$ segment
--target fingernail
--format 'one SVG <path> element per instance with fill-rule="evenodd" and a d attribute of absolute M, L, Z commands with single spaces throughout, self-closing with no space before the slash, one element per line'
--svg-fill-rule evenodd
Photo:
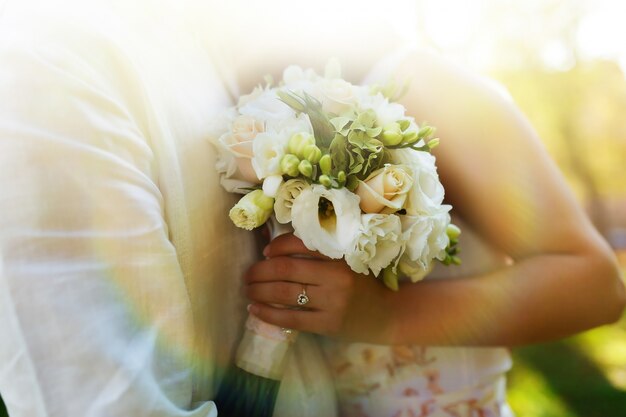
<path fill-rule="evenodd" d="M 270 248 L 269 250 L 269 245 L 266 245 L 262 252 L 265 257 L 267 257 L 269 254 Z"/>
<path fill-rule="evenodd" d="M 247 310 L 250 314 L 254 315 L 258 313 L 258 306 L 257 306 L 253 304 L 248 304 L 247 309 Z"/>

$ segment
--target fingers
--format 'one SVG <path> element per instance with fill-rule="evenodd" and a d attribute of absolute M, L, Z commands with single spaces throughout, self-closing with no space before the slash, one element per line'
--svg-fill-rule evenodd
<path fill-rule="evenodd" d="M 323 307 L 323 303 L 328 302 L 327 297 L 324 297 L 320 287 L 310 285 L 306 285 L 306 295 L 309 301 L 305 304 L 298 304 L 298 297 L 304 293 L 305 286 L 299 283 L 280 281 L 282 282 L 256 283 L 245 286 L 245 294 L 247 298 L 254 302 L 268 304 L 275 304 L 293 307 L 304 307 L 310 309 L 319 309 Z"/>
<path fill-rule="evenodd" d="M 336 334 L 340 329 L 340 323 L 337 318 L 326 312 L 311 310 L 294 310 L 277 308 L 264 304 L 252 304 L 249 309 L 250 313 L 256 316 L 265 322 L 289 329 L 331 336 Z"/>
<path fill-rule="evenodd" d="M 323 283 L 330 283 L 340 286 L 353 278 L 351 272 L 345 263 L 338 261 L 327 261 L 310 259 L 296 258 L 288 256 L 280 256 L 255 263 L 246 273 L 244 277 L 247 284 L 264 282 L 287 281 L 304 284 L 319 285 Z"/>
<path fill-rule="evenodd" d="M 316 251 L 312 251 L 307 248 L 302 241 L 291 233 L 289 233 L 277 237 L 271 241 L 264 251 L 264 255 L 270 258 L 280 256 L 290 256 L 299 255 L 311 257 L 313 258 L 329 260 L 329 258 Z"/>

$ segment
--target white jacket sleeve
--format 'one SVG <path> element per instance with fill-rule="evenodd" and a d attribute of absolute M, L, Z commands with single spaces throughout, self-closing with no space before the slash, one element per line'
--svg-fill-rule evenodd
<path fill-rule="evenodd" d="M 64 44 L 62 33 L 48 33 L 58 41 L 45 37 L 29 38 L 27 31 L 11 32 L 19 23 L 9 22 L 0 31 L 0 390 L 12 417 L 217 416 L 215 406 L 210 401 L 192 409 L 192 369 L 188 349 L 191 334 L 189 302 L 175 248 L 170 242 L 164 218 L 162 198 L 157 183 L 152 152 L 142 127 L 141 114 L 130 103 L 128 88 L 135 88 L 120 76 L 117 59 L 106 46 L 85 58 L 84 51 L 102 46 L 77 37 Z M 86 43 L 78 52 L 71 45 Z"/>

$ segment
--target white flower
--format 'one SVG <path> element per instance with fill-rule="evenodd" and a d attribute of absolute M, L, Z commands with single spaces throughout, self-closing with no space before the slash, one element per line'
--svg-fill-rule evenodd
<path fill-rule="evenodd" d="M 274 121 L 291 119 L 295 118 L 295 111 L 290 107 L 279 99 L 276 88 L 263 91 L 255 97 L 245 102 L 245 104 L 238 109 L 240 113 L 254 118 L 258 120 L 269 121 Z"/>
<path fill-rule="evenodd" d="M 356 104 L 356 97 L 354 93 L 354 86 L 342 79 L 337 78 L 335 79 L 325 79 L 319 83 L 319 98 L 322 103 L 322 107 L 324 111 L 337 115 L 341 115 L 353 109 Z"/>
<path fill-rule="evenodd" d="M 407 165 L 412 168 L 413 185 L 408 197 L 408 201 L 405 207 L 409 215 L 428 214 L 439 209 L 443 201 L 445 190 L 439 179 L 435 162 L 435 158 L 431 153 L 407 149 L 390 150 L 391 157 L 394 162 Z"/>
<path fill-rule="evenodd" d="M 268 219 L 272 213 L 274 200 L 264 194 L 262 190 L 255 190 L 242 197 L 236 205 L 229 211 L 229 216 L 236 226 L 247 230 L 251 230 L 264 224 Z"/>
<path fill-rule="evenodd" d="M 360 207 L 366 213 L 393 213 L 402 209 L 413 185 L 411 169 L 405 166 L 399 165 L 388 165 L 373 172 L 363 181 L 359 181 L 359 185 L 355 192 L 360 198 Z"/>
<path fill-rule="evenodd" d="M 282 175 L 272 175 L 265 178 L 262 188 L 265 195 L 272 198 L 275 198 L 283 182 L 283 178 Z"/>
<path fill-rule="evenodd" d="M 401 242 L 402 228 L 399 216 L 394 215 L 376 214 L 363 214 L 362 218 L 361 233 L 357 238 L 355 246 L 353 251 L 348 253 L 345 258 L 349 266 L 356 272 L 364 274 L 368 274 L 370 269 L 377 276 L 382 269 L 388 266 L 398 255 L 402 246 Z"/>
<path fill-rule="evenodd" d="M 372 95 L 367 87 L 361 87 L 354 92 L 357 96 L 357 100 L 359 107 L 363 110 L 371 109 L 376 113 L 378 126 L 384 126 L 398 121 L 404 118 L 405 108 L 400 104 L 391 102 L 380 93 L 374 94 Z"/>
<path fill-rule="evenodd" d="M 258 132 L 263 129 L 263 125 L 253 119 L 242 119 L 233 108 L 221 116 L 215 119 L 210 128 L 209 138 L 216 150 L 216 169 L 220 174 L 221 185 L 229 192 L 240 193 L 247 193 L 245 189 L 260 183 L 251 165 L 252 141 Z"/>
<path fill-rule="evenodd" d="M 311 250 L 316 250 L 325 255 L 335 259 L 340 258 L 353 249 L 354 242 L 359 233 L 361 224 L 361 215 L 358 196 L 345 189 L 326 189 L 323 185 L 315 184 L 310 187 L 303 189 L 293 202 L 291 213 L 294 234 L 302 240 L 307 248 Z"/>
<path fill-rule="evenodd" d="M 449 211 L 452 207 L 447 205 L 441 205 L 440 210 L 429 215 L 409 216 L 400 216 L 402 227 L 402 239 L 404 242 L 400 263 L 402 271 L 402 264 L 415 270 L 420 269 L 425 273 L 428 269 L 433 259 L 439 259 L 441 260 L 445 258 L 445 249 L 449 243 L 449 239 L 446 230 L 450 220 Z M 414 280 L 415 275 L 411 275 Z"/>
<path fill-rule="evenodd" d="M 291 212 L 294 201 L 303 190 L 310 187 L 308 183 L 302 179 L 298 178 L 291 179 L 282 184 L 278 190 L 275 201 L 274 208 L 276 220 L 280 223 L 285 224 L 289 223 L 292 219 Z"/>
<path fill-rule="evenodd" d="M 258 178 L 263 179 L 269 176 L 282 174 L 280 167 L 280 161 L 286 152 L 289 139 L 296 133 L 312 133 L 312 128 L 309 119 L 304 114 L 297 118 L 292 115 L 291 118 L 275 123 L 274 125 L 268 124 L 266 131 L 257 135 L 253 143 L 253 149 L 252 166 Z"/>
<path fill-rule="evenodd" d="M 304 70 L 298 66 L 293 65 L 286 68 L 283 72 L 283 82 L 284 84 L 282 89 L 292 91 L 298 94 L 305 92 L 309 94 L 313 94 L 316 88 L 315 85 L 321 78 L 311 69 Z"/>

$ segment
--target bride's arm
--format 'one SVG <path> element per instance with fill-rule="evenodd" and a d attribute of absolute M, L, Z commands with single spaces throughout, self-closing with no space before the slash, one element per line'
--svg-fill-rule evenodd
<path fill-rule="evenodd" d="M 397 69 L 397 77 L 412 79 L 411 88 L 402 101 L 409 113 L 438 127 L 442 144 L 437 150 L 439 171 L 450 202 L 466 221 L 495 246 L 512 256 L 513 264 L 485 274 L 459 279 L 427 281 L 405 286 L 398 292 L 390 292 L 350 272 L 340 263 L 286 259 L 283 255 L 301 251 L 293 241 L 279 240 L 270 251 L 271 259 L 254 267 L 248 277 L 251 282 L 248 293 L 253 300 L 264 302 L 271 295 L 256 284 L 285 275 L 285 280 L 307 278 L 315 284 L 316 295 L 332 302 L 320 303 L 317 313 L 282 311 L 259 303 L 252 310 L 262 318 L 289 327 L 383 343 L 411 343 L 431 345 L 517 345 L 561 337 L 618 319 L 624 307 L 624 290 L 617 265 L 609 247 L 594 229 L 566 186 L 561 175 L 540 144 L 536 134 L 512 102 L 486 82 L 427 54 L 415 53 Z M 281 294 L 288 300 L 290 290 L 283 285 Z M 326 274 L 326 279 L 320 282 L 316 277 Z"/>

